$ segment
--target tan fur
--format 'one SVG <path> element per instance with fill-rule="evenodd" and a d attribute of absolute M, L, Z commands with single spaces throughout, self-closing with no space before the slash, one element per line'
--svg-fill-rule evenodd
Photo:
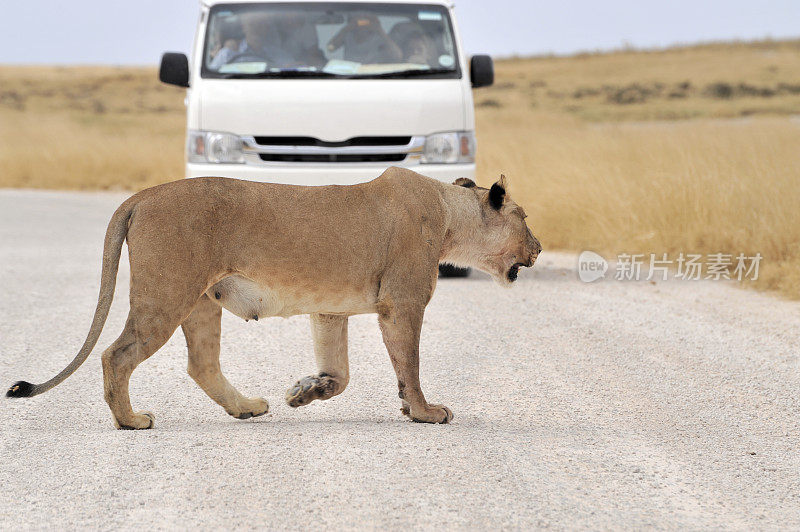
<path fill-rule="evenodd" d="M 117 428 L 151 428 L 153 414 L 131 410 L 127 381 L 136 366 L 157 351 L 181 325 L 189 350 L 188 372 L 198 385 L 233 417 L 246 418 L 268 412 L 266 400 L 242 396 L 222 375 L 219 364 L 221 307 L 244 319 L 310 314 L 319 374 L 302 379 L 287 392 L 287 403 L 298 406 L 340 394 L 349 381 L 347 353 L 347 315 L 377 313 L 384 341 L 397 375 L 404 413 L 416 421 L 446 423 L 453 417 L 448 408 L 426 402 L 419 384 L 419 338 L 424 310 L 435 288 L 440 261 L 483 269 L 501 284 L 510 284 L 509 271 L 520 265 L 531 266 L 542 248 L 524 223 L 524 212 L 505 195 L 499 210 L 490 205 L 489 191 L 462 179 L 458 185 L 443 184 L 405 169 L 390 168 L 375 180 L 361 185 L 310 187 L 258 183 L 222 178 L 202 178 L 177 181 L 144 190 L 125 201 L 113 216 L 106 236 L 100 297 L 93 324 L 83 349 L 67 368 L 45 384 L 32 386 L 31 396 L 41 393 L 62 381 L 84 361 L 96 342 L 110 307 L 122 240 L 127 237 L 131 275 L 129 316 L 121 336 L 102 354 L 105 394 Z"/>

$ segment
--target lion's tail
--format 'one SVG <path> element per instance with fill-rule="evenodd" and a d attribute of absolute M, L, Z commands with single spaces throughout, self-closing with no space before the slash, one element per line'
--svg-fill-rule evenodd
<path fill-rule="evenodd" d="M 108 315 L 113 300 L 121 250 L 128 231 L 128 224 L 136 202 L 132 197 L 120 206 L 111 218 L 105 237 L 100 290 L 97 306 L 89 332 L 83 346 L 73 360 L 58 374 L 44 383 L 35 385 L 25 381 L 18 381 L 7 390 L 6 397 L 18 398 L 35 396 L 45 392 L 58 385 L 78 369 L 85 361 L 91 353 L 100 335 Z"/>

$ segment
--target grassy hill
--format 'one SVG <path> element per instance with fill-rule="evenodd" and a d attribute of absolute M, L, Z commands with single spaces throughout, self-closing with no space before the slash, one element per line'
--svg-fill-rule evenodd
<path fill-rule="evenodd" d="M 502 171 L 512 179 L 512 196 L 521 199 L 546 247 L 598 251 L 611 259 L 621 253 L 677 257 L 679 253 L 763 255 L 759 279 L 747 285 L 776 290 L 791 297 L 800 299 L 800 46 L 800 41 L 722 43 L 649 52 L 636 51 L 557 57 L 522 58 L 498 61 L 494 87 L 476 91 L 479 173 L 485 182 Z"/>
<path fill-rule="evenodd" d="M 800 156 L 800 40 L 696 45 L 657 51 L 626 51 L 558 57 L 511 58 L 497 61 L 495 86 L 475 91 L 480 181 L 487 184 L 502 171 L 511 179 L 511 194 L 523 204 L 546 249 L 591 249 L 612 257 L 620 253 L 761 253 L 764 257 L 759 281 L 751 284 L 800 298 Z M 0 186 L 84 189 L 137 189 L 183 176 L 184 91 L 158 83 L 155 68 L 71 67 L 0 67 Z"/>
<path fill-rule="evenodd" d="M 502 60 L 497 63 L 497 85 L 480 93 L 478 105 L 488 107 L 523 106 L 538 110 L 556 111 L 589 121 L 658 120 L 675 120 L 695 118 L 724 118 L 760 115 L 780 115 L 800 113 L 800 40 L 744 43 L 718 43 L 654 51 L 626 51 L 604 54 L 583 54 L 565 57 L 539 57 Z"/>

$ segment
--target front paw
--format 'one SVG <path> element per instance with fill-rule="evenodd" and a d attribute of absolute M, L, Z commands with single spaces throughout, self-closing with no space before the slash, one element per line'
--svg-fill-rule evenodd
<path fill-rule="evenodd" d="M 242 420 L 263 415 L 269 412 L 269 404 L 264 398 L 252 398 L 240 405 L 240 409 L 236 411 L 228 411 L 229 414 L 234 417 Z"/>
<path fill-rule="evenodd" d="M 428 407 L 420 411 L 411 407 L 404 400 L 401 412 L 415 422 L 428 423 L 445 424 L 450 423 L 454 416 L 451 410 L 447 407 L 443 405 L 428 405 Z"/>

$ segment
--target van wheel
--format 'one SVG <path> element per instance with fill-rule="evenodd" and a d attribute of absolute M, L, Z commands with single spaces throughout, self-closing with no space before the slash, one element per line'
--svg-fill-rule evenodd
<path fill-rule="evenodd" d="M 461 278 L 468 277 L 471 272 L 471 268 L 462 268 L 455 266 L 447 264 L 439 264 L 439 275 L 444 278 L 448 277 L 455 278 Z"/>

